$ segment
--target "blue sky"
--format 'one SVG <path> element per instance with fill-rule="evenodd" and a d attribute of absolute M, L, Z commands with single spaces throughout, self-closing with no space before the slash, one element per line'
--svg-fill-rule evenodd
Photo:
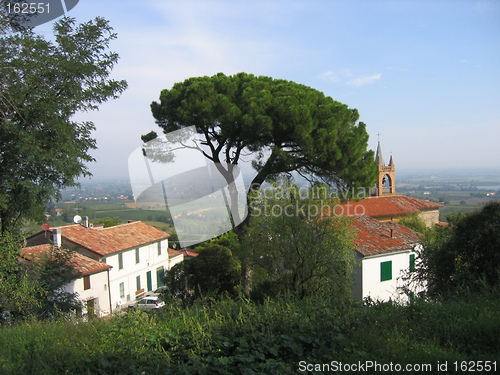
<path fill-rule="evenodd" d="M 239 1 L 82 0 L 69 14 L 81 23 L 99 15 L 108 19 L 118 35 L 111 47 L 121 58 L 113 73 L 113 77 L 128 80 L 129 88 L 119 99 L 102 105 L 100 111 L 78 115 L 78 119 L 95 121 L 98 149 L 91 154 L 98 160 L 89 167 L 95 178 L 127 177 L 127 157 L 140 143 L 140 135 L 158 129 L 150 113 L 149 104 L 157 99 L 161 90 L 192 76 L 245 72 L 290 80 L 313 87 L 359 111 L 361 121 L 365 122 L 370 136 L 369 148 L 375 149 L 379 132 L 386 161 L 392 151 L 398 171 L 419 168 L 500 167 L 500 2 L 467 0 L 372 1 L 364 0 Z M 37 32 L 50 35 L 51 24 L 36 27 Z"/>

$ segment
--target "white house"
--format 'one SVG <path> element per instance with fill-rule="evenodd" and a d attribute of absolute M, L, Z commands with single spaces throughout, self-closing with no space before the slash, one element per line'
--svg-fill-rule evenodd
<path fill-rule="evenodd" d="M 402 276 L 408 273 L 415 265 L 416 249 L 420 248 L 421 235 L 397 222 L 416 216 L 428 227 L 439 224 L 439 209 L 442 205 L 438 203 L 396 194 L 396 168 L 392 154 L 389 163 L 385 165 L 379 141 L 376 153 L 376 162 L 379 173 L 374 195 L 357 201 L 356 196 L 341 203 L 325 207 L 323 212 L 324 216 L 347 216 L 353 219 L 352 226 L 356 232 L 355 246 L 358 264 L 355 271 L 355 284 L 353 290 L 353 296 L 359 299 L 370 297 L 375 300 L 404 299 L 409 297 L 402 296 L 399 288 L 403 286 Z M 424 289 L 422 285 L 415 293 Z"/>
<path fill-rule="evenodd" d="M 102 262 L 110 266 L 108 283 L 109 287 L 110 311 L 127 306 L 128 302 L 148 291 L 154 290 L 163 284 L 164 271 L 170 269 L 175 264 L 183 260 L 184 256 L 181 252 L 174 252 L 168 248 L 168 239 L 170 235 L 145 223 L 138 221 L 106 228 L 94 228 L 84 219 L 84 225 L 78 224 L 52 228 L 46 232 L 41 232 L 27 239 L 28 246 L 51 242 L 55 244 L 59 243 L 64 247 L 75 251 L 93 260 Z"/>
<path fill-rule="evenodd" d="M 71 293 L 77 293 L 79 300 L 83 303 L 84 313 L 100 316 L 108 314 L 111 310 L 110 300 L 109 273 L 111 266 L 103 262 L 89 258 L 84 255 L 77 252 L 73 251 L 69 260 L 77 276 L 74 280 L 64 286 L 64 291 Z M 44 244 L 35 246 L 26 247 L 21 250 L 22 257 L 26 260 L 38 260 L 42 253 L 50 254 L 53 249 L 53 244 Z"/>
<path fill-rule="evenodd" d="M 421 238 L 420 234 L 404 226 L 392 221 L 382 222 L 368 216 L 356 216 L 354 220 L 352 226 L 356 233 L 355 241 L 357 265 L 355 269 L 355 284 L 353 290 L 353 296 L 358 299 L 369 297 L 375 300 L 388 301 L 389 299 L 396 300 L 407 300 L 409 296 L 402 295 L 399 288 L 403 286 L 402 276 L 414 269 L 415 265 L 416 250 L 420 245 Z"/>

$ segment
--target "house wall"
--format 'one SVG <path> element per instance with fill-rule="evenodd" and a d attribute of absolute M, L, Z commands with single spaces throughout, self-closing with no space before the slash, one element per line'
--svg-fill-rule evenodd
<path fill-rule="evenodd" d="M 177 264 L 182 262 L 184 259 L 184 255 L 182 254 L 177 254 L 171 257 L 170 256 L 169 263 L 170 261 L 168 270 L 169 269 L 170 269 Z"/>
<path fill-rule="evenodd" d="M 157 272 L 162 266 L 164 270 L 168 270 L 170 266 L 168 251 L 168 239 L 159 241 L 161 246 L 161 255 L 158 255 L 158 241 L 138 248 L 139 250 L 139 263 L 136 262 L 136 248 L 129 249 L 100 259 L 113 267 L 110 272 L 111 301 L 113 309 L 122 308 L 132 301 L 139 295 L 150 290 L 155 290 L 158 286 L 158 277 Z M 119 255 L 121 254 L 123 267 L 120 269 Z M 137 288 L 137 276 L 140 280 L 140 289 Z M 149 272 L 151 283 L 148 289 L 148 272 Z"/>
<path fill-rule="evenodd" d="M 427 227 L 431 227 L 433 225 L 438 223 L 439 221 L 439 209 L 435 210 L 431 210 L 423 211 L 419 212 L 419 216 L 424 223 L 425 223 Z"/>
<path fill-rule="evenodd" d="M 409 271 L 410 263 L 410 254 L 415 254 L 413 250 L 409 250 L 401 252 L 387 254 L 369 257 L 364 257 L 362 261 L 361 281 L 362 289 L 362 298 L 369 297 L 375 300 L 388 301 L 389 299 L 396 300 L 407 300 L 407 296 L 402 296 L 398 290 L 404 283 L 401 279 L 405 272 Z M 391 280 L 381 281 L 381 262 L 391 262 L 392 275 Z"/>
<path fill-rule="evenodd" d="M 112 267 L 109 271 L 109 282 L 107 271 L 91 275 L 91 289 L 84 291 L 83 277 L 75 280 L 66 286 L 66 290 L 71 293 L 77 292 L 83 302 L 96 298 L 96 314 L 101 315 L 109 313 L 111 305 L 111 311 L 125 307 L 139 295 L 150 290 L 155 290 L 162 282 L 158 283 L 159 271 L 166 271 L 176 264 L 183 261 L 185 255 L 181 254 L 170 257 L 168 251 L 168 239 L 163 240 L 101 257 L 96 253 L 65 239 L 63 235 L 63 247 L 79 252 L 96 260 L 101 260 Z M 51 233 L 41 232 L 27 241 L 30 246 L 46 243 L 52 240 Z M 139 262 L 136 262 L 136 249 L 139 249 Z M 137 280 L 138 276 L 140 281 L 140 289 L 137 288 Z M 122 259 L 122 268 L 120 268 L 120 255 Z M 157 254 L 160 246 L 161 252 Z M 148 285 L 148 278 L 151 283 Z"/>
<path fill-rule="evenodd" d="M 428 228 L 435 224 L 439 223 L 439 209 L 435 209 L 437 210 L 433 210 L 419 211 L 418 214 L 419 218 L 425 223 Z M 406 215 L 399 215 L 395 216 L 378 216 L 374 218 L 381 222 L 385 222 L 389 221 L 400 222 L 400 220 L 408 216 Z"/>
<path fill-rule="evenodd" d="M 109 294 L 108 275 L 108 271 L 104 271 L 89 275 L 90 281 L 90 289 L 84 290 L 84 276 L 74 280 L 65 286 L 64 290 L 70 293 L 78 293 L 78 299 L 82 302 L 84 307 L 83 312 L 85 315 L 87 312 L 87 301 L 94 300 L 94 304 L 95 308 L 94 313 L 98 316 L 106 315 L 110 313 L 110 303 Z"/>

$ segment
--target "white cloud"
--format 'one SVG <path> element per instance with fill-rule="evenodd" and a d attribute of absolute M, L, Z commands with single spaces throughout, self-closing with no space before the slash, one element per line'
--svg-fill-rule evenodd
<path fill-rule="evenodd" d="M 215 2 L 211 5 L 206 2 L 170 2 L 156 1 L 153 10 L 157 12 L 155 22 L 150 24 L 141 23 L 117 27 L 118 39 L 112 42 L 111 49 L 120 55 L 120 60 L 112 74 L 114 79 L 126 79 L 129 86 L 120 99 L 101 106 L 100 111 L 78 115 L 77 120 L 90 120 L 95 122 L 97 129 L 94 135 L 98 140 L 98 149 L 91 153 L 98 161 L 89 165 L 90 170 L 98 178 L 114 177 L 113 173 L 123 176 L 127 174 L 126 162 L 129 153 L 141 144 L 140 136 L 152 130 L 160 131 L 151 114 L 150 105 L 152 101 L 157 100 L 162 89 L 168 89 L 176 82 L 181 82 L 190 77 L 216 74 L 222 72 L 229 75 L 244 71 L 256 74 L 266 74 L 269 66 L 276 66 L 283 60 L 282 55 L 285 48 L 279 44 L 279 40 L 254 32 L 250 33 L 244 28 L 233 33 L 227 31 L 233 29 L 233 18 L 241 19 L 243 10 L 237 7 L 222 8 L 222 3 Z M 119 139 L 120 147 L 115 147 Z"/>
<path fill-rule="evenodd" d="M 170 55 L 164 61 L 173 76 L 184 79 L 198 75 L 209 75 L 221 72 L 228 74 L 233 74 L 243 71 L 257 74 L 280 61 L 285 48 L 281 45 L 280 41 L 269 36 L 265 30 L 273 24 L 268 14 L 256 5 L 245 7 L 230 4 L 226 2 L 216 1 L 168 2 L 155 0 L 151 3 L 158 15 L 164 19 L 165 25 L 161 25 L 161 31 L 156 33 L 156 37 L 160 38 L 165 52 Z M 275 15 L 277 11 L 270 6 L 265 8 Z M 143 33 L 151 38 L 150 30 Z"/>
<path fill-rule="evenodd" d="M 329 80 L 333 82 L 344 82 L 349 79 L 352 78 L 353 74 L 351 70 L 352 69 L 347 68 L 341 70 L 337 72 L 328 71 L 319 75 L 318 78 L 326 80 Z"/>
<path fill-rule="evenodd" d="M 347 85 L 359 87 L 367 84 L 371 84 L 381 79 L 382 75 L 383 74 L 379 73 L 373 75 L 355 78 L 355 79 L 348 82 L 347 81 Z"/>
<path fill-rule="evenodd" d="M 400 72 L 407 72 L 411 70 L 408 68 L 400 67 L 396 67 L 390 66 L 385 68 L 387 69 L 385 70 Z"/>
<path fill-rule="evenodd" d="M 337 72 L 328 71 L 323 73 L 318 76 L 318 78 L 336 83 L 342 83 L 346 85 L 359 87 L 367 84 L 371 84 L 381 79 L 382 75 L 381 73 L 375 74 L 368 76 L 364 76 L 353 78 L 354 76 L 351 69 L 347 68 L 341 70 Z"/>
<path fill-rule="evenodd" d="M 325 80 L 328 80 L 334 82 L 340 82 L 341 80 L 337 74 L 333 72 L 329 71 L 328 71 L 319 75 L 318 78 Z"/>

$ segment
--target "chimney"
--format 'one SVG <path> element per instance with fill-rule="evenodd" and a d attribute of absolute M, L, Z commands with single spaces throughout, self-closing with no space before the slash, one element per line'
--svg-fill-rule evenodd
<path fill-rule="evenodd" d="M 62 230 L 59 228 L 54 228 L 53 231 L 53 246 L 56 247 L 60 248 L 62 244 Z"/>
<path fill-rule="evenodd" d="M 390 238 L 393 238 L 393 229 L 390 229 Z"/>
<path fill-rule="evenodd" d="M 83 221 L 83 226 L 86 228 L 90 227 L 89 226 L 89 220 L 88 216 L 84 216 Z"/>

